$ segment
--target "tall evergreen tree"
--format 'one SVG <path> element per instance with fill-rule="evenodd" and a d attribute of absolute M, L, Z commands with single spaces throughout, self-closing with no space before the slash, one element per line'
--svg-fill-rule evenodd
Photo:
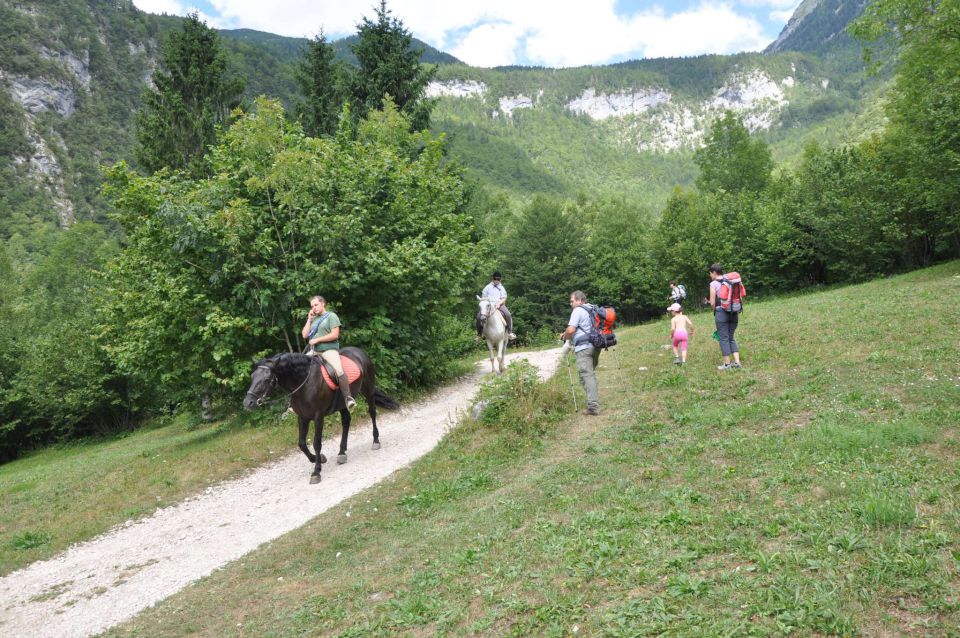
<path fill-rule="evenodd" d="M 331 135 L 337 131 L 339 113 L 349 88 L 349 68 L 336 60 L 336 53 L 321 30 L 320 34 L 309 42 L 297 68 L 297 81 L 301 95 L 301 100 L 296 107 L 296 112 L 307 134 L 312 136 Z"/>
<path fill-rule="evenodd" d="M 244 85 L 242 79 L 228 75 L 226 55 L 215 30 L 209 27 L 194 13 L 186 17 L 181 31 L 172 33 L 163 46 L 159 67 L 153 77 L 154 88 L 145 91 L 142 108 L 137 117 L 137 160 L 146 171 L 153 172 L 165 167 L 186 170 L 196 177 L 204 173 L 203 159 L 207 148 L 215 142 L 216 126 L 227 121 L 231 109 L 237 105 Z"/>
<path fill-rule="evenodd" d="M 352 46 L 359 67 L 352 85 L 352 96 L 357 115 L 362 118 L 371 110 L 380 109 L 384 95 L 389 94 L 400 111 L 409 116 L 413 130 L 420 130 L 428 128 L 432 103 L 425 96 L 425 89 L 435 71 L 420 64 L 421 50 L 411 49 L 412 37 L 400 20 L 391 16 L 385 0 L 381 0 L 380 6 L 376 11 L 376 20 L 364 18 L 358 27 L 358 42 Z"/>

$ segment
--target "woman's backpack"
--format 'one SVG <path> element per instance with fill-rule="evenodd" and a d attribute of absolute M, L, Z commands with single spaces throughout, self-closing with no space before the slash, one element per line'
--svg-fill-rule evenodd
<path fill-rule="evenodd" d="M 743 301 L 746 296 L 746 291 L 740 276 L 737 272 L 730 272 L 723 275 L 719 281 L 720 285 L 718 292 L 718 304 L 720 308 L 727 312 L 738 313 L 742 311 Z"/>
<path fill-rule="evenodd" d="M 677 284 L 671 295 L 671 299 L 677 303 L 681 303 L 686 297 L 686 292 L 684 284 Z"/>

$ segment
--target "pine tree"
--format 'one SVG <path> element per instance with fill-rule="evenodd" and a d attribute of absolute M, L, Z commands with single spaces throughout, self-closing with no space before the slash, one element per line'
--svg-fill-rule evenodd
<path fill-rule="evenodd" d="M 376 11 L 376 21 L 364 18 L 358 28 L 358 42 L 352 46 L 359 67 L 352 85 L 353 103 L 359 116 L 380 108 L 384 95 L 389 94 L 399 109 L 410 117 L 413 130 L 428 128 L 432 104 L 425 96 L 425 89 L 435 71 L 420 64 L 421 50 L 411 49 L 412 37 L 400 20 L 391 16 L 385 0 L 381 0 L 380 6 Z"/>
<path fill-rule="evenodd" d="M 136 157 L 141 167 L 152 173 L 164 167 L 187 171 L 197 177 L 204 173 L 204 156 L 208 147 L 215 142 L 217 126 L 226 122 L 232 108 L 238 104 L 243 87 L 242 79 L 228 76 L 226 55 L 215 30 L 209 27 L 194 13 L 186 17 L 181 31 L 172 33 L 163 47 L 159 67 L 153 77 L 154 88 L 145 91 L 142 107 L 137 117 L 137 142 Z"/>
<path fill-rule="evenodd" d="M 339 114 L 348 89 L 346 85 L 349 81 L 348 70 L 343 64 L 337 61 L 335 51 L 322 32 L 317 37 L 309 42 L 297 67 L 297 81 L 302 97 L 296 108 L 296 112 L 307 134 L 312 136 L 331 135 L 337 131 Z"/>

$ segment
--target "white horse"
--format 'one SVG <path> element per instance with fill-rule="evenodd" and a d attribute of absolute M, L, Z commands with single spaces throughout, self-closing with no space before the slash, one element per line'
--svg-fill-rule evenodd
<path fill-rule="evenodd" d="M 483 334 L 488 347 L 492 372 L 496 372 L 495 359 L 499 361 L 499 372 L 502 373 L 504 369 L 504 357 L 509 335 L 506 330 L 506 322 L 502 314 L 496 307 L 495 302 L 485 298 L 478 297 L 480 314 L 483 321 Z"/>

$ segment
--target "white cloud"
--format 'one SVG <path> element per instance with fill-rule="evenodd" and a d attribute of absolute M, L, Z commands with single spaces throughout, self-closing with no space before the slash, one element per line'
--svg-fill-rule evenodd
<path fill-rule="evenodd" d="M 157 14 L 182 15 L 187 13 L 188 3 L 177 0 L 134 0 L 133 3 L 136 7 L 145 12 Z"/>
<path fill-rule="evenodd" d="M 498 23 L 481 25 L 469 32 L 450 52 L 459 59 L 469 62 L 472 66 L 489 67 L 508 65 L 515 63 L 517 58 L 517 48 L 523 34 L 522 29 L 510 24 Z"/>
<path fill-rule="evenodd" d="M 706 0 L 696 8 L 673 14 L 659 8 L 618 16 L 615 0 L 459 0 L 389 0 L 388 9 L 416 37 L 475 66 L 505 65 L 523 62 L 554 67 L 604 63 L 629 58 L 725 53 L 762 49 L 770 40 L 757 20 L 734 8 L 733 0 L 718 3 Z M 333 39 L 353 34 L 362 17 L 372 18 L 380 0 L 219 0 L 207 0 L 218 14 L 208 21 L 219 28 L 251 28 L 294 37 L 310 37 L 321 29 Z M 168 13 L 184 13 L 171 8 L 189 5 L 189 0 L 134 0 L 139 8 L 166 7 Z M 774 8 L 797 4 L 797 0 L 741 0 L 741 4 Z"/>

